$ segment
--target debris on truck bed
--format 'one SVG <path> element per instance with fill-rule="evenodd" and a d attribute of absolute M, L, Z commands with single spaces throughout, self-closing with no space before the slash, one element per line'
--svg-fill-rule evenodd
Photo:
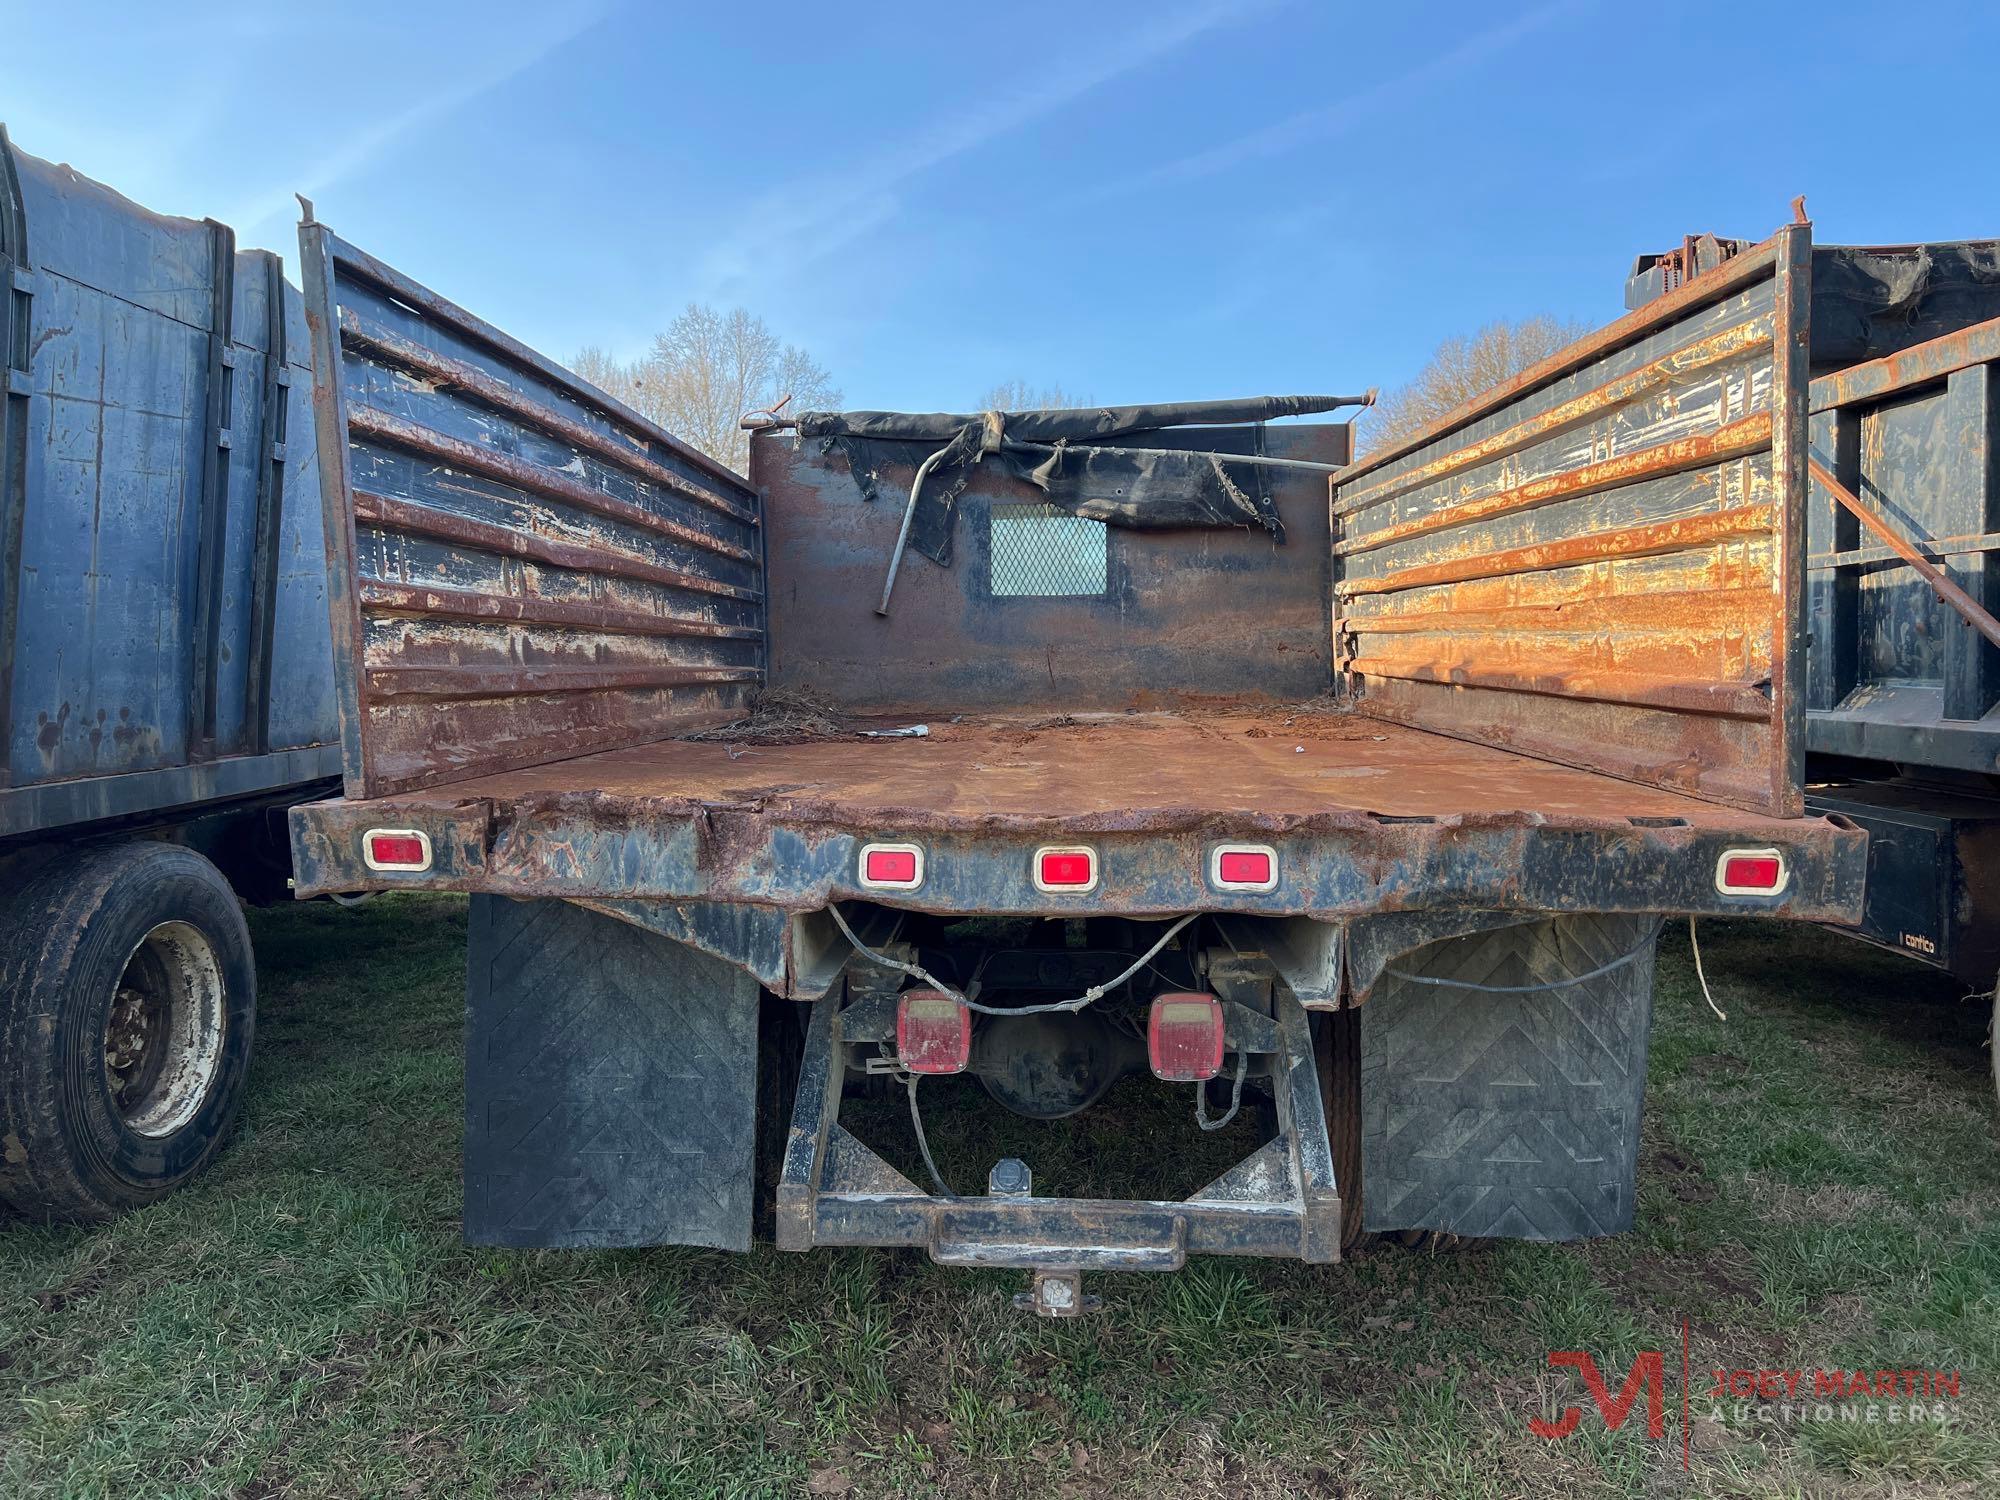
<path fill-rule="evenodd" d="M 751 702 L 751 711 L 747 718 L 680 736 L 691 741 L 775 745 L 807 743 L 844 737 L 852 731 L 838 708 L 828 700 L 807 690 L 771 689 L 756 693 Z"/>

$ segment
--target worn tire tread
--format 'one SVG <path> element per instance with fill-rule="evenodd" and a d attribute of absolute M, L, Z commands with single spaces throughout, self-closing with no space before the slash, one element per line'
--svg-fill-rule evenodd
<path fill-rule="evenodd" d="M 63 1005 L 74 1000 L 66 980 L 108 937 L 109 923 L 94 922 L 117 892 L 145 880 L 160 888 L 184 880 L 228 898 L 221 908 L 234 918 L 233 939 L 249 954 L 249 932 L 225 878 L 200 854 L 164 842 L 136 841 L 85 848 L 49 863 L 32 875 L 0 911 L 0 1203 L 22 1216 L 72 1222 L 101 1222 L 162 1196 L 212 1159 L 232 1131 L 241 1097 L 241 1076 L 223 1079 L 220 1086 L 232 1092 L 222 1119 L 195 1166 L 160 1184 L 98 1180 L 79 1170 L 60 1072 L 53 1062 Z M 245 1034 L 238 1069 L 246 1069 L 250 1037 Z M 250 1005 L 254 1009 L 254 976 L 248 975 Z"/>

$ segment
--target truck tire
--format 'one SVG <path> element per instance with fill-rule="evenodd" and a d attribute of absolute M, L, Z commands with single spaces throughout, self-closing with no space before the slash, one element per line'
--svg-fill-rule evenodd
<path fill-rule="evenodd" d="M 31 1218 L 88 1224 L 155 1201 L 206 1167 L 223 1144 L 240 1110 L 254 1035 L 255 979 L 250 937 L 238 900 L 222 874 L 199 853 L 160 842 L 135 842 L 78 851 L 38 871 L 0 914 L 0 1202 Z"/>
<path fill-rule="evenodd" d="M 775 1240 L 777 1193 L 801 1069 L 805 1029 L 802 1013 L 810 1008 L 765 991 L 759 995 L 756 1131 L 755 1238 L 768 1243 Z M 832 996 L 817 1003 L 837 1004 Z"/>
<path fill-rule="evenodd" d="M 1349 1005 L 1337 1011 L 1314 1013 L 1311 1022 L 1322 1101 L 1326 1115 L 1336 1183 L 1341 1197 L 1341 1246 L 1344 1254 L 1352 1253 L 1362 1244 L 1362 1215 L 1359 1011 Z"/>
<path fill-rule="evenodd" d="M 1376 1245 L 1431 1252 L 1466 1251 L 1481 1248 L 1489 1242 L 1438 1230 L 1407 1230 L 1375 1235 L 1363 1231 L 1362 1120 L 1360 1098 L 1360 1012 L 1351 1005 L 1338 1011 L 1316 1013 L 1313 1018 L 1316 1058 L 1337 1184 L 1342 1199 L 1341 1252 L 1346 1257 Z"/>

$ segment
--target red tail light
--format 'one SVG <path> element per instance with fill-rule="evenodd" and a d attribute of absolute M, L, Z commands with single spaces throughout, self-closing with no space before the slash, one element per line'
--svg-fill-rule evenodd
<path fill-rule="evenodd" d="M 1098 862 L 1096 853 L 1091 847 L 1044 847 L 1035 852 L 1034 879 L 1038 888 L 1045 891 L 1087 892 L 1096 886 L 1098 875 Z"/>
<path fill-rule="evenodd" d="M 1202 1081 L 1216 1076 L 1221 1070 L 1225 1041 L 1223 1011 L 1215 995 L 1205 993 L 1169 992 L 1157 995 L 1151 1003 L 1147 1033 L 1149 1064 L 1154 1075 L 1165 1081 Z"/>
<path fill-rule="evenodd" d="M 897 1053 L 904 1066 L 912 1073 L 929 1075 L 954 1074 L 964 1070 L 970 1057 L 971 1011 L 957 1000 L 934 990 L 909 990 L 899 995 L 896 1028 Z"/>
<path fill-rule="evenodd" d="M 864 845 L 860 859 L 860 883 L 867 888 L 910 890 L 920 887 L 923 877 L 923 850 L 917 845 L 880 843 Z"/>
<path fill-rule="evenodd" d="M 1716 885 L 1719 893 L 1735 895 L 1772 895 L 1781 892 L 1788 882 L 1788 874 L 1782 854 L 1774 849 L 1737 849 L 1723 852 L 1717 863 Z"/>
<path fill-rule="evenodd" d="M 1277 885 L 1277 858 L 1275 850 L 1267 846 L 1243 845 L 1219 845 L 1211 851 L 1210 873 L 1211 885 L 1223 890 L 1269 891 Z"/>
<path fill-rule="evenodd" d="M 431 866 L 432 848 L 428 835 L 420 830 L 398 829 L 371 829 L 363 837 L 364 862 L 370 870 L 411 872 L 427 870 Z"/>

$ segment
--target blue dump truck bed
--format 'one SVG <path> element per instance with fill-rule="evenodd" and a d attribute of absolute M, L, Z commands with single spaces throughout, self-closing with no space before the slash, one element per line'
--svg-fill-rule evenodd
<path fill-rule="evenodd" d="M 338 774 L 338 729 L 329 646 L 319 488 L 309 410 L 312 363 L 300 296 L 271 252 L 237 252 L 228 226 L 156 215 L 71 170 L 19 152 L 0 136 L 0 346 L 7 358 L 0 473 L 0 839 L 264 793 Z"/>

